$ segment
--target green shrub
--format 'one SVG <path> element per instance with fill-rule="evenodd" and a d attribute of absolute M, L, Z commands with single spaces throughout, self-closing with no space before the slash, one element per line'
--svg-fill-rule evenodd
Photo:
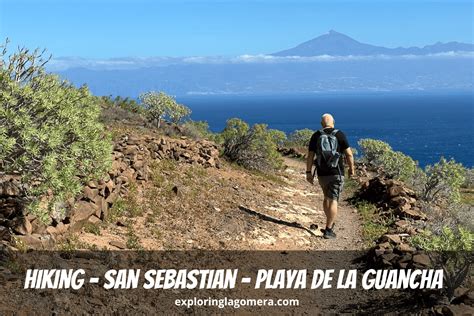
<path fill-rule="evenodd" d="M 213 139 L 213 133 L 209 130 L 209 126 L 207 122 L 205 121 L 197 121 L 187 120 L 183 125 L 183 134 L 194 139 Z"/>
<path fill-rule="evenodd" d="M 415 161 L 410 157 L 400 152 L 393 151 L 390 145 L 380 140 L 366 139 L 361 139 L 358 143 L 363 154 L 364 161 L 375 168 L 382 168 L 385 174 L 391 177 L 405 181 L 409 183 L 413 183 L 416 177 L 420 175 L 420 170 L 416 161 Z"/>
<path fill-rule="evenodd" d="M 186 105 L 179 104 L 175 102 L 169 110 L 168 115 L 171 122 L 175 124 L 179 124 L 183 119 L 189 117 L 191 114 L 191 109 L 185 106 Z"/>
<path fill-rule="evenodd" d="M 0 171 L 10 173 L 16 172 L 21 174 L 24 187 L 24 194 L 29 202 L 28 208 L 46 222 L 53 206 L 79 193 L 84 183 L 93 178 L 100 178 L 110 168 L 112 146 L 109 138 L 104 135 L 104 126 L 99 123 L 100 107 L 86 87 L 77 88 L 53 75 L 45 73 L 44 67 L 45 61 L 38 51 L 31 52 L 24 48 L 6 58 L 7 50 L 3 49 L 0 73 Z M 39 203 L 39 197 L 48 193 L 49 201 L 46 206 Z"/>
<path fill-rule="evenodd" d="M 388 152 L 393 151 L 390 145 L 384 142 L 379 140 L 369 139 L 360 139 L 358 143 L 363 155 L 363 159 L 369 164 L 376 166 L 380 166 L 380 157 L 384 155 Z"/>
<path fill-rule="evenodd" d="M 463 188 L 467 188 L 469 189 L 474 187 L 474 168 L 466 168 L 465 173 L 465 180 L 462 186 Z"/>
<path fill-rule="evenodd" d="M 156 93 L 158 92 L 151 91 L 140 95 L 140 99 L 144 106 L 146 115 L 148 117 L 149 121 L 156 125 L 159 128 L 161 125 L 162 120 L 166 117 L 173 123 L 177 124 L 184 118 L 191 114 L 191 110 L 187 107 L 183 105 L 177 103 L 173 97 L 168 95 L 163 92 Z"/>
<path fill-rule="evenodd" d="M 309 144 L 311 138 L 314 133 L 314 131 L 306 128 L 301 130 L 296 130 L 289 135 L 288 140 L 288 145 L 292 146 L 303 147 L 307 147 Z"/>
<path fill-rule="evenodd" d="M 268 130 L 268 131 L 273 141 L 276 145 L 276 146 L 280 147 L 284 145 L 287 139 L 285 132 L 279 130 L 273 129 Z"/>
<path fill-rule="evenodd" d="M 277 150 L 277 146 L 276 141 L 278 141 L 282 135 L 272 130 L 267 129 L 267 125 L 263 124 L 256 124 L 251 127 L 244 121 L 234 118 L 227 121 L 227 125 L 221 134 L 223 145 L 223 153 L 229 160 L 249 169 L 264 171 L 275 169 L 281 167 L 281 158 Z"/>
<path fill-rule="evenodd" d="M 359 145 L 363 154 L 363 161 L 376 168 L 381 168 L 385 174 L 396 179 L 399 179 L 417 187 L 421 196 L 425 201 L 439 203 L 439 202 L 456 203 L 461 201 L 460 188 L 467 183 L 465 179 L 466 170 L 461 164 L 457 163 L 453 160 L 447 160 L 442 157 L 438 163 L 426 167 L 424 172 L 418 167 L 417 162 L 410 157 L 400 152 L 396 152 L 386 143 L 378 140 L 368 139 L 361 139 Z"/>
<path fill-rule="evenodd" d="M 141 106 L 134 100 L 127 97 L 123 98 L 119 96 L 112 98 L 112 96 L 102 96 L 104 97 L 100 97 L 101 102 L 104 107 L 118 107 L 127 111 L 130 112 L 138 114 L 144 114 L 144 108 Z"/>
<path fill-rule="evenodd" d="M 471 252 L 473 250 L 474 242 L 474 232 L 467 230 L 462 227 L 459 227 L 455 230 L 445 226 L 439 234 L 435 234 L 428 230 L 423 231 L 422 233 L 414 236 L 410 239 L 411 244 L 421 249 L 428 251 L 467 251 Z"/>
<path fill-rule="evenodd" d="M 460 188 L 465 182 L 465 175 L 466 171 L 462 164 L 457 163 L 452 159 L 448 161 L 443 156 L 437 164 L 427 166 L 425 170 L 426 178 L 422 191 L 422 198 L 429 202 L 440 202 L 444 201 L 450 203 L 457 203 L 461 201 Z"/>
<path fill-rule="evenodd" d="M 435 268 L 442 268 L 444 272 L 444 295 L 450 303 L 454 298 L 454 293 L 456 288 L 460 287 L 467 277 L 470 277 L 471 266 L 474 261 L 474 254 L 473 250 L 474 240 L 474 232 L 459 227 L 455 230 L 445 226 L 442 231 L 438 234 L 429 231 L 425 231 L 415 236 L 410 239 L 411 244 L 416 247 L 427 251 Z"/>
<path fill-rule="evenodd" d="M 359 201 L 355 205 L 361 217 L 362 221 L 362 234 L 364 242 L 369 246 L 374 246 L 376 241 L 383 235 L 387 233 L 390 223 L 387 219 L 382 217 L 378 214 L 376 206 L 366 201 Z"/>

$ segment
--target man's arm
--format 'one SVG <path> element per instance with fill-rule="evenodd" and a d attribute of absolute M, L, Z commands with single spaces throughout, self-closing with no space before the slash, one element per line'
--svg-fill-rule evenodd
<path fill-rule="evenodd" d="M 310 150 L 308 150 L 307 158 L 306 163 L 306 178 L 308 182 L 313 183 L 313 178 L 312 168 L 314 161 L 315 152 Z"/>
<path fill-rule="evenodd" d="M 355 175 L 355 171 L 354 160 L 352 151 L 350 147 L 349 147 L 345 149 L 344 154 L 345 152 L 346 161 L 348 165 L 349 171 L 349 176 L 351 176 L 351 177 Z"/>

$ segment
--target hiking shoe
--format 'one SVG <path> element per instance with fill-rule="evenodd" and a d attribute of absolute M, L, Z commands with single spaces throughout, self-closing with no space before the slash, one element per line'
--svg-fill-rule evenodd
<path fill-rule="evenodd" d="M 333 223 L 331 229 L 332 230 L 334 230 L 335 224 L 336 223 Z M 321 232 L 324 233 L 326 229 L 322 228 L 324 229 L 320 229 Z M 313 224 L 310 226 L 314 225 L 316 224 Z M 312 229 L 311 226 L 310 229 Z M 317 229 L 317 224 L 316 227 Z"/>
<path fill-rule="evenodd" d="M 336 235 L 332 229 L 329 229 L 327 227 L 324 231 L 323 238 L 326 239 L 335 239 L 336 237 Z"/>

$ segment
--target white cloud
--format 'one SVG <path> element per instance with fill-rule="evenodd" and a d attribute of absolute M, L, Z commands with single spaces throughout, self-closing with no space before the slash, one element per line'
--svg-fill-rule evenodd
<path fill-rule="evenodd" d="M 106 70 L 121 69 L 134 69 L 148 67 L 156 67 L 181 64 L 181 65 L 192 64 L 232 64 L 271 63 L 275 64 L 280 63 L 305 63 L 328 62 L 364 61 L 377 60 L 411 60 L 436 59 L 474 58 L 474 52 L 445 52 L 441 53 L 424 55 L 378 55 L 356 56 L 355 55 L 343 56 L 322 55 L 309 57 L 295 56 L 284 56 L 286 57 L 267 55 L 243 55 L 231 57 L 215 56 L 194 56 L 178 58 L 179 57 L 150 57 L 144 58 L 136 57 L 105 59 L 88 59 L 72 57 L 64 57 L 51 60 L 48 65 L 48 69 L 52 71 L 60 71 L 72 68 L 81 68 Z"/>

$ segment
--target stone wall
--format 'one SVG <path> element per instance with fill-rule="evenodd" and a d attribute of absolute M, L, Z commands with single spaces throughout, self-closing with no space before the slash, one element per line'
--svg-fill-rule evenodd
<path fill-rule="evenodd" d="M 75 199 L 54 205 L 50 225 L 46 225 L 33 215 L 25 213 L 23 205 L 25 201 L 20 197 L 21 189 L 20 177 L 13 175 L 0 175 L 0 241 L 11 242 L 13 238 L 32 248 L 51 248 L 57 239 L 67 232 L 80 230 L 86 222 L 96 223 L 106 219 L 110 209 L 119 197 L 125 197 L 128 193 L 130 183 L 135 182 L 139 185 L 143 185 L 149 178 L 151 162 L 166 159 L 172 159 L 183 163 L 198 164 L 208 168 L 219 168 L 219 152 L 217 146 L 212 142 L 204 140 L 196 141 L 187 139 L 183 137 L 179 139 L 164 137 L 157 137 L 145 135 L 141 136 L 128 134 L 123 136 L 114 144 L 112 167 L 107 176 L 97 181 L 89 181 L 79 196 Z"/>
<path fill-rule="evenodd" d="M 428 257 L 424 252 L 416 250 L 407 243 L 408 238 L 418 233 L 419 221 L 427 221 L 427 216 L 423 213 L 421 203 L 415 192 L 404 183 L 396 180 L 384 178 L 384 176 L 377 173 L 369 173 L 364 169 L 359 167 L 359 174 L 363 175 L 359 178 L 360 188 L 356 194 L 356 198 L 367 201 L 375 205 L 380 216 L 389 219 L 393 219 L 393 223 L 388 227 L 388 232 L 376 241 L 376 245 L 369 254 L 369 261 L 381 267 L 412 268 L 420 268 L 427 267 L 430 261 Z"/>

